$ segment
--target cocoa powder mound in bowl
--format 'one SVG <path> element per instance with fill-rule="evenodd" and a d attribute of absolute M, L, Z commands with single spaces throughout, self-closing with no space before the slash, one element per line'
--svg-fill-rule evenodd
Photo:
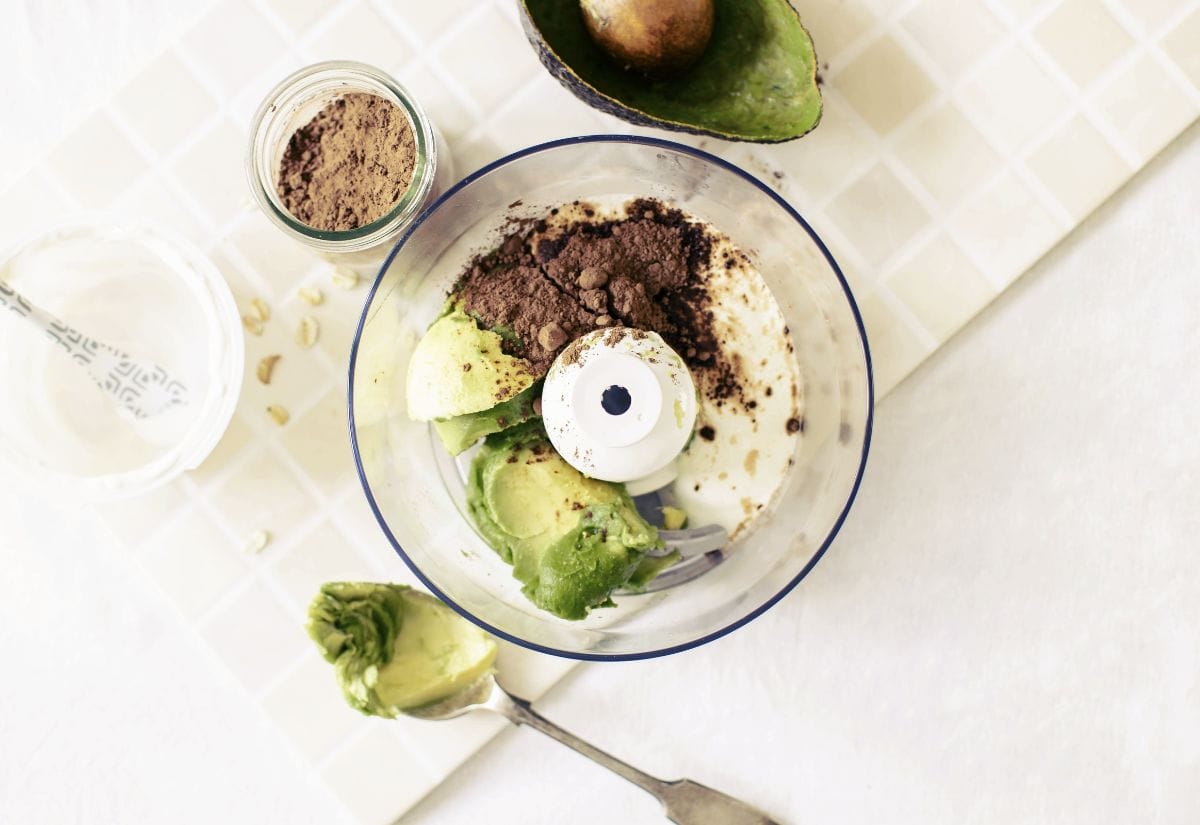
<path fill-rule="evenodd" d="M 593 330 L 616 325 L 658 332 L 682 356 L 705 390 L 724 397 L 738 396 L 741 384 L 734 366 L 723 359 L 712 326 L 703 275 L 710 262 L 713 241 L 704 226 L 688 220 L 682 212 L 653 199 L 638 199 L 629 204 L 623 217 L 600 218 L 584 203 L 580 217 L 549 233 L 545 224 L 514 227 L 497 248 L 474 257 L 456 288 L 466 310 L 488 327 L 503 327 L 513 334 L 504 340 L 508 353 L 527 359 L 534 374 L 544 374 L 565 345 Z"/>

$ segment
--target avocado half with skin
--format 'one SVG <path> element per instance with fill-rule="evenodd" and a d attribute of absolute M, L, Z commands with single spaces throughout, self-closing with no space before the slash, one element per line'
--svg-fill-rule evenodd
<path fill-rule="evenodd" d="M 817 61 L 812 40 L 788 0 L 716 0 L 713 36 L 700 60 L 680 76 L 652 77 L 622 68 L 590 38 L 577 0 L 519 0 L 524 30 L 542 62 L 554 77 L 589 105 L 635 124 L 733 140 L 771 143 L 795 139 L 812 130 L 820 121 L 822 102 L 816 78 Z"/>

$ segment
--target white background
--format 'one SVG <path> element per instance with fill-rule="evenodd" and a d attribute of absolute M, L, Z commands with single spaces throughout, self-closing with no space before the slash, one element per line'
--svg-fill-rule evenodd
<path fill-rule="evenodd" d="M 660 661 L 582 666 L 540 705 L 545 714 L 653 773 L 696 778 L 753 801 L 786 823 L 1196 822 L 1200 817 L 1200 287 L 1200 132 L 1195 127 L 880 405 L 869 470 L 858 502 L 834 548 L 792 595 L 759 620 L 722 641 Z M 305 784 L 283 738 L 257 716 L 134 566 L 75 502 L 33 500 L 11 474 L 0 477 L 0 822 L 336 822 L 338 811 L 323 789 Z M 9 78 L 0 149 L 18 167 L 24 153 L 60 135 L 82 106 L 112 86 L 155 42 L 150 36 L 69 51 L 37 25 L 67 27 L 75 44 L 116 31 L 162 32 L 170 4 L 111 4 L 106 15 L 81 2 L 21 19 L 0 40 L 0 66 Z M 508 731 L 411 813 L 405 823 L 656 823 L 662 820 L 652 799 L 529 730 Z"/>

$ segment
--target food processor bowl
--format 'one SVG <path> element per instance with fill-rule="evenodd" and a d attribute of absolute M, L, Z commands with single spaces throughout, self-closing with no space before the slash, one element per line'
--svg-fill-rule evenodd
<path fill-rule="evenodd" d="M 557 140 L 519 151 L 482 168 L 451 188 L 409 228 L 385 263 L 368 295 L 351 353 L 349 377 L 349 424 L 357 468 L 370 506 L 393 547 L 423 583 L 458 612 L 499 637 L 542 652 L 579 659 L 612 660 L 645 658 L 685 650 L 722 636 L 758 616 L 794 588 L 831 545 L 853 501 L 864 470 L 872 426 L 873 384 L 865 331 L 850 289 L 828 250 L 801 216 L 769 187 L 732 164 L 689 146 L 647 137 L 602 135 Z M 804 425 L 788 444 L 794 464 L 771 504 L 726 548 L 718 565 L 680 584 L 644 593 L 618 592 L 615 607 L 596 609 L 583 621 L 567 621 L 536 608 L 521 592 L 511 570 L 475 531 L 466 510 L 462 460 L 449 457 L 429 423 L 411 420 L 406 413 L 405 376 L 416 342 L 440 312 L 448 292 L 473 254 L 492 248 L 515 219 L 538 218 L 554 206 L 578 200 L 609 202 L 642 197 L 656 198 L 708 222 L 747 254 L 767 283 L 789 326 L 800 378 Z"/>

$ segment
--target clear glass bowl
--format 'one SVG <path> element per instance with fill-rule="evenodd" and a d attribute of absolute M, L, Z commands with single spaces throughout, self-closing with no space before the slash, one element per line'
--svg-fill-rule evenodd
<path fill-rule="evenodd" d="M 853 501 L 865 464 L 871 432 L 873 391 L 869 353 L 862 322 L 847 283 L 825 246 L 799 214 L 762 182 L 721 159 L 681 144 L 643 137 L 589 136 L 541 144 L 493 162 L 454 186 L 410 227 L 385 263 L 367 299 L 350 358 L 350 429 L 358 469 L 370 506 L 395 549 L 427 587 L 469 619 L 498 636 L 536 650 L 579 659 L 606 660 L 643 658 L 679 651 L 710 641 L 752 620 L 789 592 L 829 548 Z M 793 337 L 805 400 L 805 427 L 795 446 L 795 466 L 774 502 L 720 564 L 694 580 L 653 593 L 617 595 L 618 607 L 596 611 L 585 621 L 567 622 L 534 607 L 521 593 L 511 571 L 475 532 L 465 512 L 463 485 L 430 425 L 407 418 L 403 391 L 408 360 L 418 338 L 437 315 L 446 295 L 471 253 L 491 247 L 514 203 L 531 214 L 574 199 L 656 197 L 710 222 L 751 256 L 783 311 Z"/>
<path fill-rule="evenodd" d="M 17 246 L 0 264 L 0 278 L 37 305 L 98 340 L 159 363 L 190 388 L 192 402 L 140 421 L 133 418 L 93 383 L 87 374 L 48 342 L 41 330 L 14 317 L 0 320 L 0 459 L 18 470 L 25 480 L 55 494 L 90 500 L 136 496 L 163 485 L 199 465 L 215 448 L 233 415 L 242 381 L 245 339 L 235 301 L 217 267 L 193 244 L 165 228 L 111 215 L 93 215 L 46 229 Z"/>

